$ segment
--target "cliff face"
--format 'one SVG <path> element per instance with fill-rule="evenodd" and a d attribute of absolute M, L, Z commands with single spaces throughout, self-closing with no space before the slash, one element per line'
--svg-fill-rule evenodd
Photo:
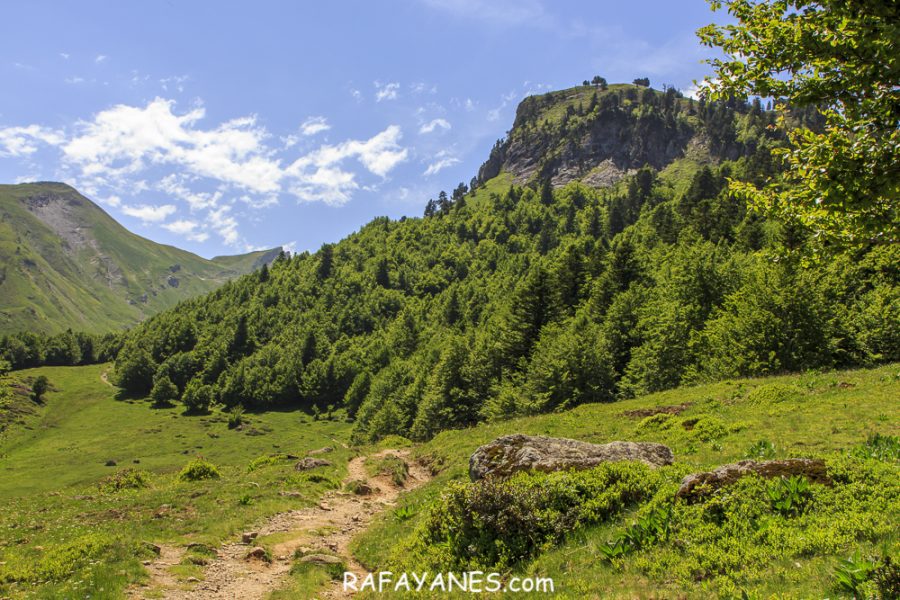
<path fill-rule="evenodd" d="M 502 172 L 509 173 L 517 185 L 548 178 L 556 188 L 576 180 L 598 187 L 608 186 L 647 164 L 660 171 L 679 158 L 690 156 L 710 162 L 740 154 L 741 149 L 726 136 L 719 144 L 709 138 L 709 126 L 700 103 L 683 97 L 673 89 L 662 92 L 633 85 L 617 84 L 604 89 L 587 86 L 527 98 L 519 105 L 515 122 L 506 139 L 497 143 L 479 172 L 478 180 L 484 182 Z"/>

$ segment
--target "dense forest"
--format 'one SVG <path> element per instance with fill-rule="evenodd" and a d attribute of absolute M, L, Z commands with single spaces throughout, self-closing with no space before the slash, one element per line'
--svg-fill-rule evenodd
<path fill-rule="evenodd" d="M 608 401 L 700 381 L 900 360 L 900 249 L 891 244 L 869 244 L 841 250 L 827 248 L 798 222 L 764 218 L 730 190 L 729 180 L 759 183 L 779 173 L 772 150 L 786 143 L 784 128 L 760 102 L 695 102 L 670 89 L 662 93 L 641 85 L 607 86 L 603 83 L 523 101 L 513 130 L 494 149 L 480 176 L 427 203 L 424 218 L 376 219 L 356 233 L 313 254 L 282 255 L 272 265 L 154 317 L 119 339 L 109 338 L 93 359 L 105 360 L 121 346 L 116 363 L 116 382 L 131 394 L 149 394 L 156 403 L 183 401 L 189 411 L 203 412 L 213 403 L 257 409 L 300 408 L 317 412 L 343 408 L 355 422 L 355 438 L 362 442 L 393 434 L 426 440 L 442 429 L 464 427 L 480 421 L 559 410 L 583 403 Z M 624 176 L 607 188 L 559 182 L 560 166 L 578 161 L 584 132 L 616 122 Z M 6 359 L 19 367 L 69 350 L 86 363 L 84 339 L 67 332 L 50 341 L 12 336 L 0 341 Z M 533 176 L 521 186 L 502 166 L 514 144 L 535 149 Z M 816 127 L 815 109 L 789 111 L 785 123 Z M 674 142 L 690 149 L 669 160 L 665 148 Z M 50 348 L 41 359 L 34 347 Z"/>

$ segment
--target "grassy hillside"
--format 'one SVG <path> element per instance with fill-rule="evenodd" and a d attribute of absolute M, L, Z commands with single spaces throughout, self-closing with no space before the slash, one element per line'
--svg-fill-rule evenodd
<path fill-rule="evenodd" d="M 90 332 L 104 332 L 132 325 L 187 298 L 208 292 L 231 278 L 251 271 L 265 261 L 274 259 L 274 250 L 208 260 L 174 247 L 158 244 L 129 232 L 95 204 L 67 185 L 55 183 L 0 185 L 0 333 L 27 331 L 54 333 L 70 328 Z"/>
<path fill-rule="evenodd" d="M 731 380 L 711 385 L 684 388 L 610 404 L 585 405 L 566 412 L 444 432 L 417 449 L 417 454 L 441 473 L 431 484 L 406 496 L 394 511 L 355 542 L 355 555 L 370 569 L 446 571 L 466 563 L 442 548 L 422 542 L 433 510 L 441 522 L 454 518 L 440 498 L 456 486 L 468 487 L 468 458 L 477 447 L 509 432 L 567 437 L 598 443 L 619 440 L 653 441 L 669 445 L 675 452 L 675 464 L 644 476 L 648 480 L 659 477 L 659 497 L 626 504 L 623 510 L 573 529 L 530 558 L 498 570 L 509 573 L 553 577 L 561 598 L 697 598 L 724 597 L 781 598 L 848 597 L 835 586 L 835 569 L 841 560 L 860 550 L 864 556 L 897 555 L 900 544 L 895 532 L 900 512 L 900 475 L 895 438 L 894 458 L 859 460 L 846 457 L 862 448 L 874 434 L 900 436 L 900 365 L 895 364 L 872 370 L 832 372 L 746 380 Z M 783 458 L 788 457 L 824 457 L 833 471 L 858 472 L 870 485 L 837 484 L 832 488 L 817 486 L 810 511 L 795 518 L 759 516 L 759 527 L 742 539 L 726 538 L 730 519 L 741 521 L 742 493 L 765 502 L 765 491 L 757 480 L 692 508 L 680 503 L 671 522 L 672 538 L 609 563 L 599 549 L 665 498 L 670 498 L 682 476 L 746 458 Z M 566 481 L 539 475 L 535 483 L 545 496 Z M 720 526 L 710 515 L 717 507 L 728 515 Z M 676 407 L 677 414 L 652 414 L 661 407 Z"/>
<path fill-rule="evenodd" d="M 114 389 L 100 378 L 110 366 L 43 368 L 16 372 L 15 385 L 27 386 L 36 376 L 45 375 L 52 386 L 43 403 L 28 413 L 19 412 L 0 440 L 0 597 L 65 597 L 120 598 L 126 584 L 147 578 L 140 561 L 152 557 L 142 542 L 185 544 L 198 541 L 215 546 L 225 538 L 232 538 L 262 516 L 310 505 L 342 478 L 350 453 L 340 444 L 348 438 L 349 426 L 339 421 L 318 420 L 297 412 L 246 414 L 241 429 L 229 429 L 225 413 L 185 417 L 178 408 L 153 409 L 145 402 L 117 398 Z M 315 478 L 295 471 L 286 454 L 300 455 L 328 445 L 336 449 L 327 456 L 335 465 L 317 469 Z M 181 468 L 200 455 L 222 473 L 220 479 L 183 483 L 177 476 Z M 115 491 L 112 482 L 128 483 L 128 469 L 144 475 L 145 487 Z M 199 567 L 188 564 L 174 569 L 182 580 L 199 573 Z M 7 408 L 0 403 L 0 416 Z"/>

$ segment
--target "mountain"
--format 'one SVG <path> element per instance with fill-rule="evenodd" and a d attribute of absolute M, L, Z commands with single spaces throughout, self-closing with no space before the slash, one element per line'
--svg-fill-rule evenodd
<path fill-rule="evenodd" d="M 198 411 L 212 402 L 258 408 L 293 407 L 314 410 L 345 407 L 355 422 L 355 441 L 375 441 L 391 433 L 426 440 L 439 431 L 514 416 L 556 411 L 583 403 L 609 401 L 701 381 L 900 360 L 900 332 L 892 315 L 900 314 L 899 248 L 883 247 L 837 254 L 825 262 L 810 259 L 811 236 L 795 224 L 765 219 L 728 190 L 728 180 L 759 181 L 777 171 L 771 152 L 784 142 L 774 114 L 757 103 L 702 103 L 639 86 L 618 85 L 552 93 L 524 100 L 509 136 L 498 143 L 472 189 L 463 184 L 427 203 L 424 219 L 375 219 L 358 232 L 313 254 L 275 261 L 270 269 L 238 280 L 148 320 L 129 334 L 115 364 L 119 385 L 138 395 L 154 390 L 155 400 L 179 400 Z M 607 182 L 592 176 L 602 169 L 617 175 Z"/>
<path fill-rule="evenodd" d="M 88 332 L 106 332 L 133 325 L 188 298 L 209 292 L 229 280 L 274 260 L 280 249 L 209 260 L 171 246 L 156 243 L 131 233 L 90 200 L 63 183 L 30 183 L 0 186 L 0 333 L 27 331 L 54 333 L 70 328 Z"/>

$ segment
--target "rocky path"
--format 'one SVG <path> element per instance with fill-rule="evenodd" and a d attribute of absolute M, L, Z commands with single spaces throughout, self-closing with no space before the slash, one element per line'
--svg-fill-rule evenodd
<path fill-rule="evenodd" d="M 169 567 L 180 562 L 185 552 L 184 548 L 161 546 L 159 557 L 146 566 L 150 575 L 150 586 L 132 590 L 131 598 L 163 598 L 171 600 L 226 599 L 263 599 L 283 585 L 293 562 L 293 553 L 303 547 L 305 552 L 339 556 L 349 570 L 362 577 L 364 570 L 353 558 L 349 550 L 351 539 L 370 524 L 374 516 L 393 506 L 400 495 L 427 482 L 432 477 L 427 470 L 409 459 L 409 450 L 384 450 L 368 457 L 356 457 L 349 462 L 346 481 L 365 481 L 372 489 L 372 493 L 363 496 L 341 491 L 328 492 L 318 506 L 275 514 L 253 530 L 260 538 L 277 533 L 281 541 L 270 546 L 271 562 L 248 556 L 254 548 L 254 543 L 232 542 L 217 548 L 217 557 L 205 567 L 203 581 L 181 584 L 169 573 Z M 407 462 L 409 475 L 403 487 L 396 486 L 387 475 L 368 476 L 364 465 L 366 458 L 379 458 L 390 454 Z M 325 598 L 348 597 L 337 582 L 319 596 Z"/>

